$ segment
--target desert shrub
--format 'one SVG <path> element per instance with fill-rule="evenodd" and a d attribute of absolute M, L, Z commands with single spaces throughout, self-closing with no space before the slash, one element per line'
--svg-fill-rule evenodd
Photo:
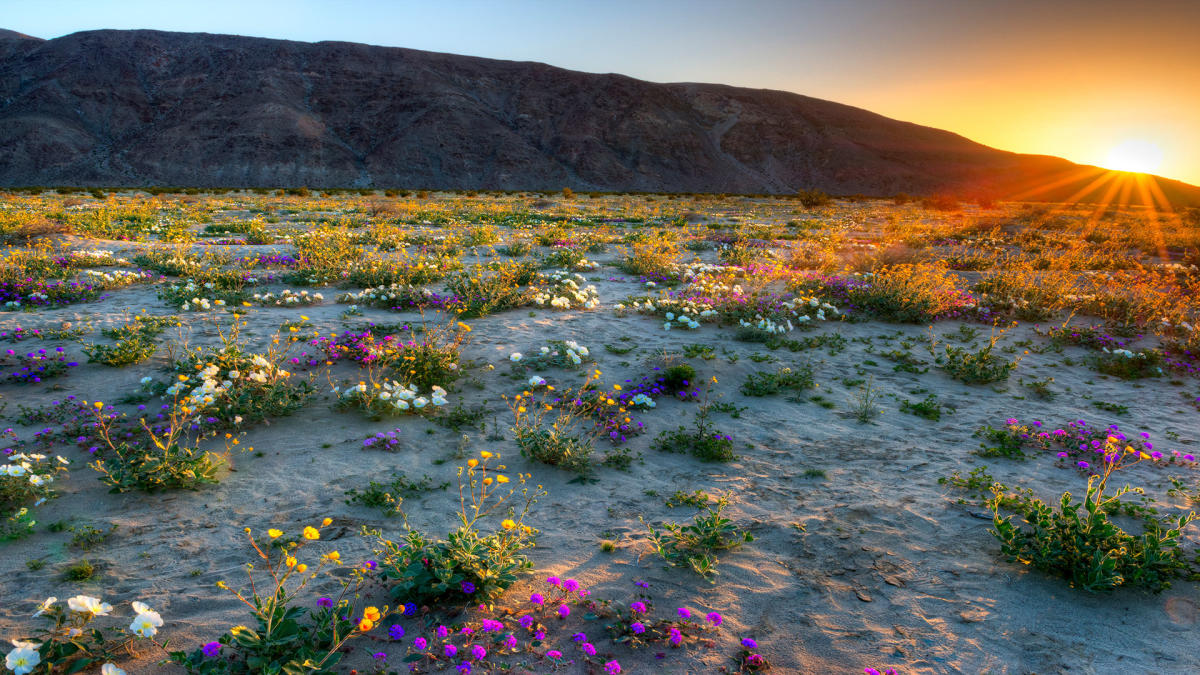
<path fill-rule="evenodd" d="M 691 523 L 684 524 L 667 522 L 663 523 L 661 531 L 647 524 L 651 549 L 671 566 L 689 568 L 707 579 L 717 574 L 718 552 L 735 549 L 754 539 L 752 534 L 737 527 L 723 512 L 730 502 L 730 495 L 719 496 L 714 504 L 708 504 L 695 515 Z"/>
<path fill-rule="evenodd" d="M 149 358 L 156 352 L 157 348 L 154 338 L 163 331 L 170 322 L 175 321 L 174 317 L 138 316 L 132 321 L 120 327 L 103 331 L 105 335 L 118 341 L 112 345 L 91 344 L 84 347 L 84 351 L 89 357 L 89 362 L 97 362 L 110 367 L 122 367 L 139 363 Z"/>
<path fill-rule="evenodd" d="M 520 453 L 528 459 L 576 473 L 587 474 L 593 470 L 592 459 L 594 440 L 587 424 L 589 411 L 584 402 L 593 399 L 590 386 L 594 378 L 589 376 L 578 389 L 555 393 L 555 400 L 562 405 L 548 404 L 546 393 L 537 399 L 527 390 L 508 402 L 514 417 L 512 429 Z M 545 380 L 535 375 L 529 381 L 530 387 L 545 386 Z"/>
<path fill-rule="evenodd" d="M 794 198 L 805 208 L 810 209 L 827 205 L 833 200 L 829 195 L 822 191 L 814 189 L 803 189 L 796 192 Z"/>
<path fill-rule="evenodd" d="M 759 371 L 748 375 L 740 390 L 743 395 L 758 397 L 770 396 L 786 391 L 797 393 L 815 386 L 812 367 L 808 364 L 803 364 L 795 368 L 782 367 L 774 372 Z"/>
<path fill-rule="evenodd" d="M 992 534 L 1000 541 L 1002 555 L 1011 562 L 1018 562 L 1066 579 L 1071 586 L 1090 591 L 1109 591 L 1122 586 L 1139 586 L 1155 592 L 1163 591 L 1189 567 L 1179 547 L 1180 532 L 1197 516 L 1194 512 L 1161 520 L 1147 517 L 1143 533 L 1131 534 L 1112 521 L 1109 514 L 1119 506 L 1119 498 L 1132 489 L 1126 486 L 1105 495 L 1106 484 L 1114 472 L 1150 458 L 1145 452 L 1123 445 L 1111 435 L 1106 442 L 1104 463 L 1100 473 L 1089 477 L 1083 502 L 1074 501 L 1070 492 L 1064 492 L 1055 508 L 1034 497 L 1016 506 L 1025 524 L 1013 523 L 1014 516 L 1000 515 L 1002 492 L 996 488 L 989 506 L 994 513 Z"/>
<path fill-rule="evenodd" d="M 245 566 L 249 587 L 238 591 L 222 580 L 217 586 L 232 593 L 250 612 L 253 626 L 235 625 L 229 632 L 191 652 L 177 651 L 170 653 L 170 660 L 193 675 L 259 675 L 264 673 L 332 675 L 343 654 L 341 649 L 351 637 L 368 633 L 387 616 L 388 611 L 369 606 L 359 609 L 362 588 L 367 580 L 363 567 L 342 567 L 336 550 L 315 560 L 311 568 L 303 559 L 304 548 L 321 537 L 320 528 L 310 526 L 294 537 L 286 537 L 282 531 L 271 528 L 262 542 L 255 540 L 249 528 L 245 532 L 260 561 Z M 343 588 L 331 598 L 299 600 L 313 580 L 327 576 Z M 321 527 L 328 526 L 332 521 L 326 518 Z"/>
<path fill-rule="evenodd" d="M 506 262 L 486 270 L 478 268 L 470 272 L 460 272 L 447 279 L 446 288 L 456 296 L 452 309 L 462 318 L 476 318 L 528 305 L 532 300 L 532 292 L 522 287 L 532 281 L 536 272 L 531 264 Z"/>
<path fill-rule="evenodd" d="M 1021 359 L 1020 355 L 1010 360 L 996 353 L 996 345 L 1005 332 L 993 333 L 986 345 L 978 349 L 972 349 L 968 346 L 945 345 L 943 353 L 935 358 L 937 363 L 953 378 L 968 384 L 986 384 L 1006 380 L 1017 367 Z M 936 352 L 937 341 L 931 341 L 931 351 Z"/>
<path fill-rule="evenodd" d="M 193 422 L 180 405 L 173 406 L 168 418 L 163 425 L 152 428 L 144 418 L 140 419 L 142 435 L 137 438 L 150 440 L 150 444 L 128 442 L 126 434 L 114 435 L 115 418 L 103 412 L 102 403 L 95 403 L 96 424 L 93 432 L 102 444 L 92 465 L 101 476 L 101 481 L 115 493 L 137 490 L 147 492 L 182 489 L 192 490 L 217 482 L 216 473 L 226 460 L 214 453 L 200 449 L 198 439 L 188 437 L 187 433 Z"/>
<path fill-rule="evenodd" d="M 677 280 L 676 262 L 679 256 L 679 250 L 675 241 L 664 237 L 659 237 L 650 240 L 633 243 L 629 248 L 622 250 L 623 256 L 617 263 L 619 269 L 628 274 L 650 277 L 659 277 L 669 280 Z"/>
<path fill-rule="evenodd" d="M 403 537 L 398 540 L 388 539 L 378 532 L 373 533 L 377 540 L 378 577 L 397 603 L 424 606 L 479 604 L 492 601 L 517 580 L 520 574 L 533 566 L 524 552 L 534 546 L 537 530 L 524 523 L 536 501 L 546 494 L 543 490 L 526 486 L 527 475 L 518 475 L 515 485 L 491 463 L 500 458 L 489 452 L 482 452 L 479 459 L 471 459 L 458 470 L 459 493 L 462 497 L 457 515 L 459 526 L 444 539 L 432 537 L 409 526 L 405 518 Z M 489 521 L 504 515 L 498 524 L 488 525 Z"/>
<path fill-rule="evenodd" d="M 57 495 L 52 485 L 58 476 L 66 472 L 67 460 L 60 457 L 51 458 L 40 454 L 17 453 L 6 457 L 7 464 L 0 465 L 0 542 L 24 537 L 31 534 L 36 523 L 30 509 Z"/>
<path fill-rule="evenodd" d="M 1101 373 L 1125 379 L 1137 379 L 1163 376 L 1164 354 L 1158 349 L 1149 349 L 1136 352 L 1126 349 L 1120 349 L 1106 350 L 1092 357 L 1091 362 L 1094 368 Z"/>
<path fill-rule="evenodd" d="M 289 415 L 300 409 L 316 395 L 310 380 L 297 377 L 280 366 L 286 359 L 286 351 L 273 349 L 263 353 L 248 352 L 241 343 L 239 323 L 235 322 L 229 330 L 220 334 L 221 345 L 187 352 L 174 364 L 175 382 L 163 390 L 166 395 L 176 397 L 189 414 L 214 417 L 225 426 L 252 424 L 269 418 Z"/>
<path fill-rule="evenodd" d="M 393 473 L 390 482 L 386 483 L 371 481 L 361 490 L 353 488 L 345 491 L 347 505 L 357 505 L 381 510 L 385 516 L 401 515 L 404 496 L 435 490 L 445 490 L 451 485 L 448 481 L 435 486 L 432 478 L 427 475 L 415 481 L 400 473 Z"/>
<path fill-rule="evenodd" d="M 975 305 L 974 300 L 957 286 L 956 278 L 941 264 L 904 264 L 879 269 L 860 284 L 853 285 L 847 288 L 850 302 L 878 319 L 904 323 L 926 323 L 950 316 Z"/>
<path fill-rule="evenodd" d="M 732 438 L 718 431 L 710 418 L 710 407 L 706 401 L 696 413 L 691 427 L 680 426 L 675 430 L 663 431 L 654 441 L 652 445 L 658 451 L 677 453 L 687 453 L 704 461 L 726 462 L 735 459 Z"/>

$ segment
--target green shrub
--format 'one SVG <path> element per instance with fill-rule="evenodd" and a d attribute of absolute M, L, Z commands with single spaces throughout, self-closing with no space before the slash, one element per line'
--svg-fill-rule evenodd
<path fill-rule="evenodd" d="M 482 460 L 472 459 L 459 470 L 459 488 L 464 497 L 457 515 L 460 525 L 444 539 L 434 538 L 405 524 L 405 534 L 396 542 L 376 532 L 379 579 L 386 585 L 393 600 L 398 604 L 412 603 L 418 606 L 456 606 L 491 602 L 516 581 L 521 573 L 533 567 L 524 551 L 534 546 L 537 531 L 524 523 L 531 509 L 545 491 L 524 486 L 527 476 L 521 474 L 515 487 L 507 487 L 507 478 L 488 465 L 495 455 L 481 452 Z M 481 530 L 486 518 L 507 515 L 488 531 Z M 515 499 L 517 506 L 508 505 Z"/>
<path fill-rule="evenodd" d="M 731 501 L 728 494 L 719 496 L 714 504 L 706 505 L 693 519 L 691 523 L 684 524 L 667 522 L 662 525 L 663 530 L 659 531 L 652 526 L 646 525 L 652 550 L 661 557 L 671 566 L 689 568 L 708 579 L 717 574 L 718 552 L 735 549 L 755 538 L 747 531 L 741 530 L 722 513 Z"/>

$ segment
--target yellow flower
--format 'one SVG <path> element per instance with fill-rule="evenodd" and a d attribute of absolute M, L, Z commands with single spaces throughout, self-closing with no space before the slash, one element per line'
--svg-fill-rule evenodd
<path fill-rule="evenodd" d="M 488 451 L 481 451 L 480 456 L 486 459 L 492 457 L 492 453 Z"/>
<path fill-rule="evenodd" d="M 365 618 L 363 618 L 358 625 L 358 629 L 362 632 L 367 632 L 371 630 L 374 626 L 374 622 L 371 621 Z"/>
<path fill-rule="evenodd" d="M 513 520 L 509 519 L 504 519 L 501 524 L 502 528 L 506 530 L 511 530 L 515 528 L 517 524 Z"/>
<path fill-rule="evenodd" d="M 248 631 L 249 630 L 246 626 L 242 625 L 238 625 L 230 628 L 230 633 L 236 635 L 244 631 Z"/>
<path fill-rule="evenodd" d="M 364 618 L 372 622 L 378 622 L 381 618 L 381 614 L 379 610 L 373 606 L 369 606 L 364 611 Z"/>
<path fill-rule="evenodd" d="M 331 518 L 324 518 L 322 522 L 322 527 L 326 527 L 330 525 L 333 522 Z"/>
<path fill-rule="evenodd" d="M 469 467 L 474 468 L 479 464 L 478 460 L 474 459 L 470 459 L 467 463 Z"/>
<path fill-rule="evenodd" d="M 340 557 L 340 553 L 337 551 L 333 551 L 326 554 L 325 558 L 332 562 L 337 563 L 341 563 Z"/>
<path fill-rule="evenodd" d="M 493 480 L 491 477 L 487 477 L 483 479 L 483 483 L 485 486 L 490 485 L 492 484 Z"/>
<path fill-rule="evenodd" d="M 295 567 L 297 563 L 297 559 L 293 556 L 288 556 L 285 560 L 285 565 L 290 568 Z"/>
<path fill-rule="evenodd" d="M 318 540 L 320 537 L 319 531 L 317 529 L 310 526 L 306 526 L 303 531 L 303 535 L 305 539 L 312 540 Z"/>
<path fill-rule="evenodd" d="M 509 478 L 507 476 L 501 475 L 497 475 L 496 478 L 497 483 L 503 484 L 509 482 Z"/>
<path fill-rule="evenodd" d="M 101 410 L 103 408 L 104 404 L 98 401 L 93 404 L 94 406 L 97 410 Z"/>
<path fill-rule="evenodd" d="M 459 328 L 467 332 L 469 332 L 472 330 L 470 326 L 462 322 L 458 322 L 457 325 Z"/>
<path fill-rule="evenodd" d="M 613 389 L 617 391 L 621 391 L 622 389 L 622 387 L 618 384 L 614 384 L 613 387 Z"/>
<path fill-rule="evenodd" d="M 273 539 L 277 538 L 283 534 L 280 530 L 272 528 L 268 530 L 269 537 Z"/>
<path fill-rule="evenodd" d="M 307 568 L 307 564 L 300 564 L 295 567 L 297 572 L 302 574 L 302 573 L 306 572 Z"/>

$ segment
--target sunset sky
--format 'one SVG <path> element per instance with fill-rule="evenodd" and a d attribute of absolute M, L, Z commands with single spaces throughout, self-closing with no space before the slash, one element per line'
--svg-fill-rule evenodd
<path fill-rule="evenodd" d="M 1058 155 L 1074 161 L 1120 169 L 1145 170 L 1200 185 L 1200 0 L 1069 0 L 945 1 L 915 0 L 773 1 L 649 0 L 481 2 L 317 1 L 268 2 L 209 0 L 202 11 L 193 3 L 0 0 L 0 26 L 44 38 L 97 28 L 144 28 L 238 34 L 309 41 L 341 40 L 507 59 L 532 60 L 589 72 L 616 72 L 659 82 L 698 81 L 787 90 L 862 107 L 887 116 L 950 130 L 991 146 L 1012 151 Z"/>

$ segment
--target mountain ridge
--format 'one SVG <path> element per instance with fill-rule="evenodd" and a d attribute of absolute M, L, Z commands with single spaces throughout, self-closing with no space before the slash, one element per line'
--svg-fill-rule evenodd
<path fill-rule="evenodd" d="M 801 189 L 874 195 L 946 193 L 1043 200 L 1102 198 L 1109 190 L 1133 203 L 1148 201 L 1135 186 L 1113 187 L 1122 175 L 1044 155 L 1024 155 L 991 148 L 954 133 L 791 92 L 703 83 L 653 83 L 618 74 L 581 73 L 534 61 L 510 61 L 336 41 L 312 43 L 228 35 L 137 30 L 83 31 L 47 41 L 0 29 L 0 185 L 185 185 L 201 187 L 404 187 L 475 189 L 560 189 L 665 192 L 791 193 Z M 1200 188 L 1158 177 L 1156 187 L 1173 203 L 1200 203 Z"/>

